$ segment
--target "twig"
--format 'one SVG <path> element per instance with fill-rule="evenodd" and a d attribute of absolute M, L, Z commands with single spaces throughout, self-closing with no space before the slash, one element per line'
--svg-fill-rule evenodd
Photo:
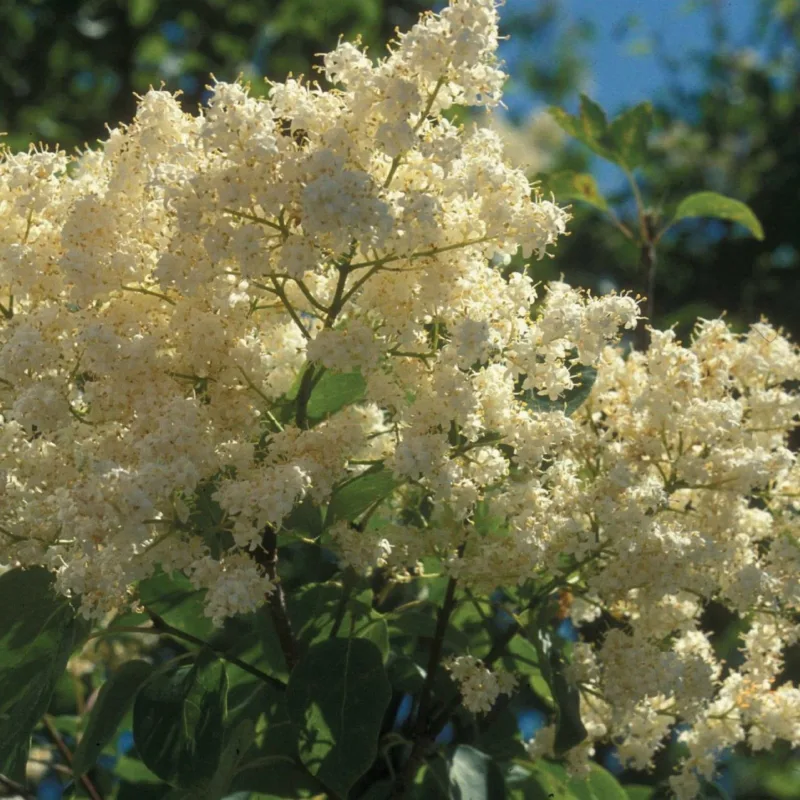
<path fill-rule="evenodd" d="M 278 559 L 277 534 L 269 525 L 263 532 L 261 547 L 255 550 L 252 554 L 257 563 L 263 568 L 265 573 L 275 588 L 267 597 L 272 618 L 287 668 L 291 672 L 299 659 L 296 640 L 292 628 L 287 608 L 285 594 L 277 570 Z"/>
<path fill-rule="evenodd" d="M 44 715 L 43 719 L 43 723 L 48 735 L 54 743 L 68 765 L 71 767 L 73 758 L 70 750 L 64 742 L 48 715 Z M 103 800 L 101 796 L 88 776 L 85 773 L 78 778 L 83 785 L 92 800 Z"/>
<path fill-rule="evenodd" d="M 433 686 L 441 657 L 445 635 L 450 617 L 456 606 L 455 596 L 457 580 L 451 576 L 448 583 L 444 600 L 438 614 L 436 627 L 427 665 L 427 672 L 421 692 L 418 713 L 412 732 L 413 743 L 411 752 L 392 794 L 392 800 L 403 798 L 411 786 L 418 769 L 424 759 L 426 751 L 435 737 L 430 729 L 428 717 L 432 700 Z M 464 544 L 459 549 L 459 555 L 463 554 Z"/>

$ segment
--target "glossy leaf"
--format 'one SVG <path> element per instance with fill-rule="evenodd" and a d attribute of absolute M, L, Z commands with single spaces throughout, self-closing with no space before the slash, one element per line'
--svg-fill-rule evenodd
<path fill-rule="evenodd" d="M 590 395 L 597 376 L 596 368 L 580 365 L 572 369 L 574 386 L 560 397 L 553 401 L 547 396 L 540 395 L 531 389 L 525 393 L 525 403 L 534 411 L 548 412 L 562 409 L 567 416 L 571 416 L 580 408 Z"/>
<path fill-rule="evenodd" d="M 134 703 L 133 728 L 134 740 L 138 751 L 147 767 L 168 783 L 184 788 L 189 788 L 204 784 L 212 778 L 218 767 L 223 745 L 223 726 L 226 716 L 227 677 L 224 663 L 205 651 L 200 653 L 195 664 L 164 669 L 154 674 L 140 689 Z"/>
<path fill-rule="evenodd" d="M 290 717 L 299 734 L 299 755 L 306 767 L 328 787 L 344 797 L 355 782 L 371 765 L 377 755 L 377 744 L 384 712 L 391 698 L 391 688 L 384 670 L 380 651 L 372 642 L 357 638 L 341 639 L 335 638 L 313 645 L 292 672 L 287 689 L 287 703 Z"/>
<path fill-rule="evenodd" d="M 459 745 L 455 750 L 450 761 L 449 775 L 450 787 L 450 796 L 456 800 L 490 800 L 505 797 L 506 793 L 503 775 L 497 763 L 485 753 L 469 745 Z"/>
<path fill-rule="evenodd" d="M 69 602 L 54 592 L 52 575 L 45 569 L 36 567 L 29 569 L 11 569 L 0 576 L 0 608 L 5 610 L 0 616 L 0 772 L 16 780 L 23 777 L 28 738 L 43 714 L 47 711 L 55 686 L 65 669 L 68 658 L 84 631 L 84 626 L 77 620 Z"/>
<path fill-rule="evenodd" d="M 758 240 L 764 240 L 764 233 L 762 225 L 751 209 L 744 203 L 735 199 L 713 192 L 700 192 L 686 197 L 679 205 L 675 213 L 671 225 L 684 218 L 697 217 L 713 218 L 737 222 L 743 226 Z"/>
<path fill-rule="evenodd" d="M 354 521 L 376 502 L 386 497 L 397 486 L 397 481 L 389 470 L 381 467 L 371 468 L 361 475 L 351 480 L 335 490 L 327 511 L 326 526 L 342 519 Z"/>
<path fill-rule="evenodd" d="M 161 572 L 141 581 L 138 586 L 139 598 L 146 607 L 157 614 L 174 627 L 206 640 L 215 631 L 211 618 L 204 616 L 204 603 L 205 591 L 195 589 L 190 580 L 178 571 L 169 574 Z"/>
<path fill-rule="evenodd" d="M 74 774 L 78 776 L 89 770 L 94 764 L 103 749 L 112 739 L 132 703 L 139 688 L 152 672 L 152 666 L 143 660 L 132 660 L 121 665 L 102 686 L 90 714 L 83 734 L 73 756 L 72 766 Z"/>

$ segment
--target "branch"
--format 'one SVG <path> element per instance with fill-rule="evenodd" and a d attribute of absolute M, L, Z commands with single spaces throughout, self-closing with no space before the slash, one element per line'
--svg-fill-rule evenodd
<path fill-rule="evenodd" d="M 44 715 L 43 719 L 43 723 L 49 737 L 54 743 L 67 764 L 71 767 L 73 758 L 70 750 L 64 742 L 54 725 L 49 715 Z M 102 797 L 97 790 L 88 775 L 84 774 L 80 776 L 80 781 L 83 785 L 87 793 L 92 800 L 102 800 Z"/>
<path fill-rule="evenodd" d="M 284 658 L 289 672 L 293 669 L 299 659 L 296 640 L 292 628 L 287 608 L 285 594 L 277 570 L 278 558 L 277 533 L 269 526 L 263 530 L 261 548 L 255 550 L 252 554 L 257 563 L 264 569 L 266 575 L 275 587 L 267 597 L 268 604 Z"/>
<path fill-rule="evenodd" d="M 399 800 L 404 797 L 410 788 L 415 776 L 425 757 L 425 752 L 435 737 L 428 720 L 432 698 L 433 686 L 441 658 L 444 639 L 450 617 L 456 606 L 455 596 L 457 580 L 451 577 L 448 582 L 447 588 L 443 604 L 438 613 L 435 632 L 429 656 L 425 680 L 422 688 L 417 716 L 412 732 L 413 743 L 411 752 L 402 772 L 399 776 L 391 800 Z M 459 555 L 463 553 L 464 546 L 459 547 Z"/>

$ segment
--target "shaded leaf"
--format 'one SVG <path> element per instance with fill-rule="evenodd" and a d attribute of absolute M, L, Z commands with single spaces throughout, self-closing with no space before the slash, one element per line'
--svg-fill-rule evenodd
<path fill-rule="evenodd" d="M 133 727 L 134 741 L 138 751 L 147 767 L 168 783 L 185 788 L 201 785 L 212 778 L 218 767 L 223 744 L 223 726 L 226 716 L 227 678 L 224 663 L 204 650 L 192 665 L 163 669 L 155 674 L 140 688 L 134 703 Z"/>
<path fill-rule="evenodd" d="M 498 764 L 487 754 L 468 745 L 458 745 L 451 758 L 449 770 L 450 794 L 454 800 L 492 800 L 506 796 L 505 784 L 502 772 Z"/>
<path fill-rule="evenodd" d="M 84 625 L 77 620 L 69 601 L 54 592 L 52 574 L 42 567 L 26 569 L 12 569 L 0 575 L 0 605 L 5 611 L 0 617 L 0 772 L 15 780 L 23 779 L 28 740 L 34 728 L 48 708 L 56 684 L 64 671 L 71 652 L 84 633 Z"/>
<path fill-rule="evenodd" d="M 313 419 L 323 418 L 338 411 L 345 406 L 363 400 L 366 388 L 366 383 L 360 372 L 342 373 L 327 371 L 322 376 L 312 391 L 307 407 L 308 416 Z"/>
<path fill-rule="evenodd" d="M 534 411 L 547 412 L 557 410 L 563 410 L 566 415 L 570 416 L 581 407 L 590 395 L 597 376 L 596 368 L 579 365 L 573 371 L 573 380 L 575 384 L 572 389 L 566 392 L 559 398 L 553 401 L 544 395 L 540 395 L 533 390 L 526 391 L 524 395 L 524 401 L 529 408 Z"/>
<path fill-rule="evenodd" d="M 133 701 L 135 695 L 141 685 L 152 673 L 152 666 L 143 660 L 132 660 L 121 665 L 102 686 L 90 714 L 82 737 L 73 755 L 72 769 L 76 777 L 91 769 L 104 747 L 110 742 Z"/>
<path fill-rule="evenodd" d="M 179 572 L 166 573 L 161 571 L 156 574 L 140 582 L 138 586 L 139 598 L 146 607 L 157 614 L 174 627 L 206 640 L 215 631 L 211 619 L 204 614 L 204 605 L 205 591 L 195 589 L 188 578 Z"/>
<path fill-rule="evenodd" d="M 361 475 L 349 481 L 338 488 L 334 492 L 327 510 L 326 521 L 326 526 L 342 519 L 354 521 L 375 503 L 389 495 L 397 485 L 397 481 L 389 470 L 382 467 L 369 469 Z"/>
<path fill-rule="evenodd" d="M 384 712 L 391 698 L 391 688 L 384 670 L 380 650 L 371 642 L 359 638 L 341 639 L 336 638 L 313 645 L 292 672 L 287 689 L 287 702 L 290 718 L 299 732 L 299 755 L 306 767 L 326 785 L 344 797 L 355 782 L 371 765 L 377 755 L 377 744 Z"/>

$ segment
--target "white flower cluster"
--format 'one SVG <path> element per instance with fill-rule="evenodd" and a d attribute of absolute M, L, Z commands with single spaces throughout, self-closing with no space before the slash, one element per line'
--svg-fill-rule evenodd
<path fill-rule="evenodd" d="M 503 78 L 496 61 L 497 15 L 493 0 L 455 0 L 439 15 L 428 14 L 377 63 L 346 42 L 324 58 L 324 73 L 339 87 L 329 90 L 296 80 L 272 86 L 268 100 L 253 99 L 243 85 L 216 83 L 207 106 L 191 116 L 165 91 L 149 91 L 141 100 L 133 123 L 112 130 L 100 147 L 71 158 L 60 152 L 3 153 L 0 164 L 0 283 L 6 291 L 0 340 L 0 493 L 0 556 L 9 563 L 47 565 L 57 571 L 61 590 L 80 595 L 84 613 L 95 617 L 125 601 L 130 585 L 160 565 L 185 571 L 199 587 L 208 588 L 208 612 L 215 620 L 259 605 L 270 586 L 245 556 L 307 496 L 323 506 L 336 486 L 358 474 L 364 461 L 386 460 L 400 481 L 421 480 L 466 518 L 483 489 L 507 474 L 507 461 L 495 449 L 477 447 L 464 459 L 446 441 L 452 424 L 473 444 L 505 416 L 504 430 L 515 430 L 521 403 L 489 396 L 507 389 L 524 373 L 531 388 L 552 395 L 570 385 L 569 365 L 576 347 L 585 361 L 594 345 L 636 317 L 635 303 L 624 298 L 589 301 L 568 289 L 552 290 L 541 321 L 530 317 L 535 290 L 523 275 L 505 281 L 492 266 L 521 250 L 540 254 L 565 230 L 566 213 L 534 195 L 523 173 L 504 164 L 499 137 L 486 129 L 463 130 L 440 115 L 453 104 L 496 105 Z M 307 418 L 308 391 L 327 372 L 360 370 L 367 385 L 365 400 L 312 425 Z M 197 522 L 210 501 L 217 504 L 220 529 L 230 532 L 236 547 L 216 562 Z M 305 393 L 292 424 L 281 424 L 274 414 L 291 396 Z M 393 546 L 379 541 L 360 550 L 388 557 Z"/>
<path fill-rule="evenodd" d="M 556 281 L 538 296 L 528 275 L 501 270 L 515 253 L 543 255 L 564 231 L 568 214 L 536 194 L 522 172 L 507 165 L 499 137 L 489 129 L 457 127 L 441 114 L 454 104 L 496 105 L 503 77 L 496 60 L 497 18 L 494 0 L 452 0 L 441 15 L 426 15 L 377 62 L 346 42 L 323 60 L 330 91 L 295 79 L 272 87 L 268 99 L 252 99 L 243 85 L 217 83 L 207 106 L 192 116 L 168 92 L 148 91 L 132 123 L 113 130 L 99 148 L 74 157 L 49 152 L 3 153 L 0 170 L 0 563 L 45 565 L 57 572 L 60 590 L 80 596 L 84 614 L 96 617 L 128 601 L 132 584 L 161 567 L 182 570 L 207 593 L 207 612 L 216 622 L 258 607 L 274 587 L 251 557 L 267 531 L 279 530 L 301 501 L 325 507 L 363 475 L 386 488 L 358 518 L 334 518 L 322 538 L 359 572 L 377 565 L 398 573 L 432 555 L 465 584 L 490 589 L 539 577 L 570 585 L 576 624 L 605 608 L 620 624 L 598 648 L 578 647 L 570 672 L 587 689 L 584 706 L 592 736 L 622 739 L 622 757 L 645 766 L 673 724 L 683 721 L 691 754 L 680 784 L 688 798 L 695 773 L 710 774 L 715 750 L 742 739 L 763 748 L 779 737 L 798 743 L 798 689 L 779 681 L 782 649 L 798 635 L 790 617 L 800 603 L 800 469 L 785 442 L 800 407 L 787 382 L 800 379 L 799 351 L 764 323 L 737 337 L 720 321 L 703 323 L 689 348 L 656 331 L 649 352 L 624 357 L 607 346 L 637 322 L 638 305 L 628 296 L 593 297 Z M 718 661 L 697 619 L 710 598 L 752 618 L 744 666 L 734 671 Z M 328 379 L 357 371 L 364 390 L 359 401 L 315 414 L 312 401 Z M 453 670 L 474 683 L 467 702 L 484 709 L 491 681 L 469 657 Z M 589 401 L 572 417 L 558 403 L 596 365 L 599 374 Z M 234 544 L 215 558 L 208 542 L 210 520 Z"/>
<path fill-rule="evenodd" d="M 680 346 L 672 332 L 652 332 L 650 351 L 626 356 L 609 348 L 603 355 L 592 395 L 576 416 L 572 436 L 560 450 L 559 457 L 535 482 L 535 491 L 515 483 L 498 498 L 497 508 L 514 508 L 509 520 L 518 557 L 528 556 L 532 567 L 563 575 L 575 598 L 569 611 L 579 627 L 605 609 L 614 621 L 599 645 L 577 643 L 569 672 L 582 690 L 582 713 L 592 739 L 614 739 L 621 759 L 638 769 L 646 769 L 674 726 L 680 724 L 689 755 L 672 784 L 678 798 L 693 798 L 700 790 L 699 778 L 713 778 L 716 759 L 723 750 L 745 742 L 755 749 L 770 748 L 778 738 L 800 746 L 800 691 L 782 671 L 784 651 L 800 639 L 800 466 L 786 439 L 800 418 L 800 350 L 767 324 L 754 325 L 746 335 L 734 335 L 721 320 L 700 322 L 689 347 Z M 741 667 L 720 660 L 699 618 L 709 600 L 728 606 L 745 623 Z M 534 740 L 531 751 L 540 754 L 546 735 Z M 495 561 L 499 569 L 508 557 L 505 553 Z"/>
<path fill-rule="evenodd" d="M 502 669 L 492 670 L 488 668 L 478 659 L 470 655 L 455 657 L 444 665 L 450 670 L 453 680 L 457 682 L 462 696 L 463 706 L 474 713 L 488 713 L 496 701 L 500 694 L 511 694 L 517 686 L 517 679 L 510 673 Z"/>

